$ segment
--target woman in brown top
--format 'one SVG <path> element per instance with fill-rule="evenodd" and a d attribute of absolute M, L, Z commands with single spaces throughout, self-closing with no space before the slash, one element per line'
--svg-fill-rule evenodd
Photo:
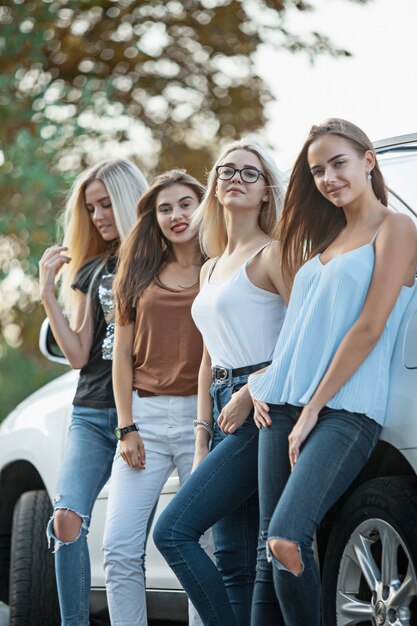
<path fill-rule="evenodd" d="M 202 353 L 202 339 L 191 318 L 191 304 L 197 294 L 202 258 L 195 229 L 190 226 L 190 219 L 204 195 L 204 187 L 196 180 L 181 170 L 173 170 L 157 177 L 140 200 L 137 208 L 138 220 L 131 234 L 121 247 L 119 267 L 114 287 L 117 309 L 113 363 L 113 384 L 118 417 L 116 435 L 120 441 L 113 465 L 103 548 L 108 602 L 112 624 L 127 626 L 147 626 L 144 577 L 142 564 L 148 522 L 163 485 L 176 466 L 181 484 L 190 474 L 194 453 L 193 421 L 196 414 L 198 369 Z"/>

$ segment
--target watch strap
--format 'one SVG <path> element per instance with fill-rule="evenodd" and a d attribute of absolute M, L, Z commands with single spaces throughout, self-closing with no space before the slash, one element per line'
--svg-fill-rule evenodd
<path fill-rule="evenodd" d="M 128 426 L 119 428 L 118 426 L 115 430 L 115 433 L 118 439 L 122 439 L 125 435 L 131 432 L 140 430 L 139 429 L 139 427 L 135 423 Z"/>

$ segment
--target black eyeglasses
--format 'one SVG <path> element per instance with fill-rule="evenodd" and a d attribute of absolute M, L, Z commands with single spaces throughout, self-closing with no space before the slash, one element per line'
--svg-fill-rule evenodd
<path fill-rule="evenodd" d="M 216 166 L 216 170 L 217 178 L 221 180 L 228 180 L 232 179 L 236 172 L 238 172 L 243 182 L 250 183 L 256 183 L 261 175 L 266 181 L 265 175 L 257 169 L 253 167 L 247 167 L 240 169 L 235 168 L 231 166 L 225 165 L 220 165 Z"/>

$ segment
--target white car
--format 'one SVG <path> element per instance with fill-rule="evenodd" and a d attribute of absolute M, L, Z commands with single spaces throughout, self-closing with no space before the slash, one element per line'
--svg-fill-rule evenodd
<path fill-rule="evenodd" d="M 373 625 L 417 626 L 417 296 L 410 304 L 403 319 L 393 355 L 391 383 L 387 416 L 380 442 L 368 463 L 354 484 L 323 520 L 317 538 L 317 548 L 322 570 L 323 588 L 323 626 Z M 55 626 L 59 621 L 51 554 L 47 551 L 45 528 L 51 512 L 51 501 L 63 452 L 77 377 L 77 372 L 69 372 L 32 394 L 0 424 L 0 599 L 10 604 L 11 626 Z M 417 199 L 417 134 L 375 143 L 386 180 L 390 188 L 390 206 L 416 217 Z M 155 548 L 150 537 L 146 559 L 148 610 L 150 618 L 187 621 L 187 601 L 179 583 Z M 92 571 L 91 605 L 93 614 L 106 621 L 106 606 L 101 551 L 107 494 L 107 485 L 100 494 L 94 508 L 89 536 Z M 171 475 L 162 492 L 155 517 L 178 489 L 178 477 Z M 52 359 L 60 359 L 45 327 L 41 339 L 42 350 Z"/>

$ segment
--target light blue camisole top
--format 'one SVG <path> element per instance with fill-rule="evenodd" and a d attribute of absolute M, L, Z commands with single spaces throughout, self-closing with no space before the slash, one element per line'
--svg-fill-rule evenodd
<path fill-rule="evenodd" d="M 374 263 L 374 236 L 372 241 L 354 250 L 338 255 L 323 265 L 318 254 L 300 268 L 296 275 L 285 320 L 275 348 L 273 362 L 266 372 L 249 378 L 250 390 L 253 398 L 272 404 L 290 404 L 303 407 L 310 399 L 327 369 L 341 341 L 358 317 L 364 304 L 373 273 Z M 387 403 L 390 362 L 397 333 L 404 311 L 414 293 L 415 285 L 411 287 L 403 286 L 380 338 L 370 353 L 353 375 L 328 402 L 326 406 L 365 414 L 382 425 L 384 421 Z"/>

